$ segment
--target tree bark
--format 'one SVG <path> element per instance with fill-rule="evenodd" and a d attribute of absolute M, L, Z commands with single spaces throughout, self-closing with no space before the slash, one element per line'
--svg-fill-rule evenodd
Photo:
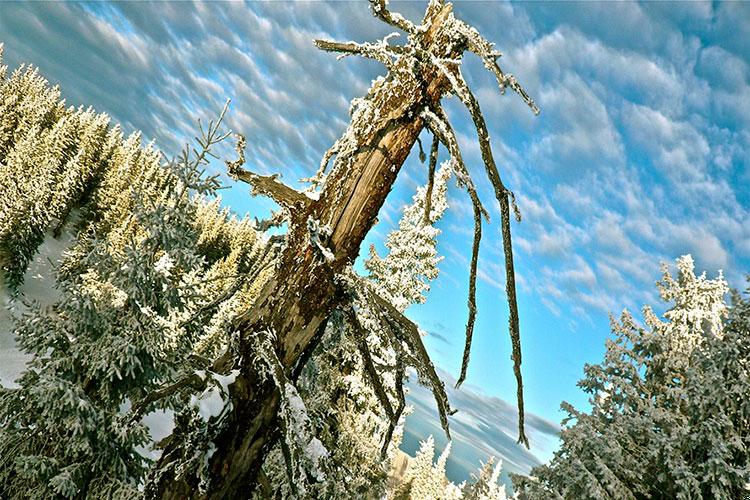
<path fill-rule="evenodd" d="M 398 68 L 391 68 L 389 78 L 374 83 L 366 98 L 386 117 L 377 122 L 348 157 L 339 155 L 318 199 L 292 200 L 290 228 L 275 276 L 265 285 L 253 307 L 237 320 L 235 327 L 240 333 L 239 359 L 233 365 L 241 371 L 230 388 L 233 407 L 224 428 L 214 440 L 216 450 L 209 460 L 209 488 L 203 495 L 198 490 L 199 478 L 196 470 L 178 474 L 171 465 L 192 452 L 181 447 L 178 430 L 155 468 L 161 473 L 148 484 L 147 495 L 153 498 L 178 499 L 194 498 L 209 499 L 246 498 L 253 489 L 266 454 L 280 437 L 277 422 L 280 394 L 272 381 L 262 380 L 258 372 L 251 337 L 259 332 L 273 332 L 277 339 L 276 351 L 285 370 L 290 374 L 304 352 L 311 350 L 320 340 L 320 327 L 337 304 L 339 293 L 334 277 L 357 258 L 363 240 L 374 224 L 377 216 L 402 166 L 425 124 L 419 116 L 423 108 L 438 103 L 446 89 L 444 78 L 425 65 L 416 78 L 402 80 L 392 75 L 398 74 Z M 459 57 L 461 48 L 448 43 L 444 22 L 452 12 L 449 4 L 428 11 L 426 23 L 430 28 L 417 36 L 425 37 L 422 46 L 446 57 Z M 335 257 L 327 260 L 315 245 L 311 244 L 307 226 L 308 218 L 330 228 L 330 236 L 325 243 Z"/>

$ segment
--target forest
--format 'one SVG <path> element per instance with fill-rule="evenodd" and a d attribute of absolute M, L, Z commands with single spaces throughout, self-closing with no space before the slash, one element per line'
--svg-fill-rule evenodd
<path fill-rule="evenodd" d="M 66 86 L 51 82 L 41 59 L 8 67 L 13 30 L 0 23 L 0 293 L 7 304 L 0 318 L 0 499 L 259 499 L 263 498 L 492 499 L 737 499 L 750 497 L 750 303 L 743 274 L 750 233 L 745 195 L 731 191 L 737 207 L 706 210 L 707 224 L 748 239 L 725 245 L 696 220 L 685 224 L 696 232 L 663 248 L 661 261 L 638 264 L 645 251 L 623 238 L 641 223 L 615 222 L 614 203 L 591 231 L 601 248 L 622 247 L 633 254 L 617 270 L 613 259 L 564 271 L 556 273 L 527 259 L 536 252 L 559 255 L 550 239 L 531 240 L 529 231 L 553 210 L 513 168 L 504 137 L 523 133 L 494 120 L 515 120 L 527 132 L 536 120 L 561 120 L 549 91 L 542 89 L 518 56 L 506 60 L 484 29 L 461 19 L 461 6 L 438 0 L 403 5 L 422 17 L 403 15 L 385 0 L 346 6 L 369 13 L 368 22 L 390 32 L 367 41 L 342 41 L 317 35 L 303 40 L 330 63 L 376 74 L 349 103 L 337 133 L 298 182 L 288 170 L 260 162 L 265 147 L 254 128 L 242 128 L 243 100 L 226 95 L 209 110 L 187 100 L 177 105 L 193 108 L 188 141 L 175 155 L 144 132 L 93 106 L 68 104 Z M 569 370 L 577 377 L 575 398 L 539 387 L 569 368 L 545 365 L 537 352 L 555 350 L 552 330 L 564 324 L 563 301 L 572 296 L 571 317 L 595 328 L 584 305 L 606 303 L 610 327 L 584 362 Z M 705 191 L 719 190 L 747 178 L 746 132 L 710 125 L 712 135 L 735 146 L 702 177 L 669 177 L 687 158 L 675 149 L 643 154 L 667 165 L 663 177 L 677 186 L 671 199 L 660 186 L 639 195 L 641 206 L 666 198 L 674 207 L 698 185 Z M 646 286 L 621 285 L 616 296 L 561 291 L 545 281 L 547 314 L 528 306 L 535 275 L 597 284 L 606 275 L 621 280 L 626 273 L 645 274 Z M 596 175 L 564 205 L 582 219 L 597 185 L 616 181 Z M 565 238 L 593 238 L 556 214 L 551 219 Z M 442 307 L 452 326 L 443 352 L 435 325 Z M 504 448 L 482 442 L 480 431 L 513 436 Z M 750 64 L 742 62 L 731 76 L 750 90 Z M 445 285 L 447 259 L 461 262 L 455 285 Z M 475 401 L 483 399 L 503 409 L 476 417 Z M 567 332 L 565 351 L 590 342 Z M 663 216 L 661 239 L 680 224 Z M 735 120 L 750 119 L 749 101 L 742 101 Z M 74 4 L 79 16 L 102 7 Z M 563 420 L 554 412 L 539 416 L 550 398 Z M 258 205 L 234 205 L 237 192 Z M 271 3 L 227 8 L 274 9 Z M 738 177 L 709 183 L 736 168 Z M 630 105 L 628 113 L 644 113 L 645 105 Z M 577 142 L 595 141 L 587 134 L 572 135 Z M 429 318 L 416 311 L 434 302 Z M 548 172 L 541 162 L 533 180 Z M 451 306 L 437 302 L 447 292 Z M 490 2 L 487 10 L 511 5 Z M 540 315 L 553 318 L 538 328 Z"/>

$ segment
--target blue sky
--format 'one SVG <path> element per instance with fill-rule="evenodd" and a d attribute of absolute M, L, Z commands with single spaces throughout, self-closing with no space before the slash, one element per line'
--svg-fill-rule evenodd
<path fill-rule="evenodd" d="M 535 118 L 515 94 L 499 95 L 494 81 L 477 60 L 467 56 L 465 73 L 480 101 L 490 129 L 495 155 L 506 184 L 515 191 L 525 221 L 513 226 L 518 282 L 527 411 L 539 417 L 531 438 L 535 459 L 548 459 L 555 442 L 548 437 L 562 416 L 558 406 L 563 399 L 584 407 L 587 399 L 576 386 L 584 364 L 600 361 L 609 331 L 609 314 L 650 304 L 662 309 L 654 284 L 661 264 L 689 252 L 711 276 L 722 268 L 733 287 L 744 288 L 743 275 L 750 270 L 750 60 L 750 3 L 730 2 L 504 2 L 456 2 L 455 15 L 475 26 L 503 52 L 501 67 L 517 76 L 543 111 Z M 168 153 L 194 134 L 196 118 L 215 115 L 227 97 L 232 98 L 229 126 L 248 135 L 249 167 L 261 173 L 281 172 L 286 183 L 311 175 L 325 150 L 346 127 L 349 100 L 364 94 L 371 80 L 384 72 L 377 63 L 349 58 L 340 61 L 313 48 L 312 38 L 371 41 L 393 31 L 372 17 L 365 2 L 139 3 L 106 4 L 50 3 L 0 3 L 0 40 L 5 42 L 5 64 L 34 63 L 52 81 L 60 84 L 70 105 L 94 105 L 130 130 L 139 129 Z M 493 224 L 486 228 L 480 254 L 479 310 L 467 387 L 454 397 L 469 404 L 458 436 L 489 441 L 516 432 L 504 424 L 514 401 L 515 383 L 511 367 L 497 209 L 492 211 Z M 465 324 L 472 217 L 466 196 L 453 186 L 449 192 L 451 209 L 440 225 L 441 272 L 425 305 L 411 308 L 408 314 L 431 334 L 425 339 L 429 350 L 448 378 L 458 376 Z M 366 244 L 380 245 L 416 187 L 425 181 L 425 168 L 411 155 Z M 495 208 L 467 113 L 452 99 L 445 103 L 484 203 Z M 264 215 L 271 204 L 249 197 L 244 185 L 225 191 L 223 200 L 237 212 Z M 418 21 L 426 2 L 394 2 L 391 7 Z M 429 413 L 415 389 L 415 421 Z M 431 426 L 410 423 L 411 431 L 421 437 Z M 479 410 L 497 412 L 496 424 Z M 481 427 L 482 435 L 467 430 Z"/>

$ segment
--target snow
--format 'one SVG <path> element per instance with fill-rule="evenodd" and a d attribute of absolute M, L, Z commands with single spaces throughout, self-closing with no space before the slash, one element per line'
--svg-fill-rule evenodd
<path fill-rule="evenodd" d="M 235 382 L 236 377 L 239 373 L 239 370 L 232 370 L 229 375 L 223 376 L 218 374 L 212 373 L 212 377 L 216 383 L 213 387 L 208 387 L 200 396 L 192 395 L 190 401 L 190 406 L 196 407 L 201 418 L 206 421 L 213 417 L 217 417 L 224 412 L 229 402 L 229 393 L 228 386 Z"/>
<path fill-rule="evenodd" d="M 62 255 L 72 242 L 72 238 L 66 230 L 59 239 L 52 238 L 51 233 L 47 235 L 43 244 L 29 266 L 25 275 L 24 284 L 20 287 L 19 299 L 23 296 L 32 298 L 42 305 L 52 304 L 60 297 L 54 286 L 55 282 L 53 264 L 58 265 Z M 20 314 L 24 309 L 19 300 L 13 300 L 3 281 L 0 279 L 0 386 L 11 387 L 19 387 L 14 381 L 20 376 L 24 369 L 29 357 L 18 350 L 13 333 L 12 314 Z M 72 214 L 72 218 L 77 214 Z"/>

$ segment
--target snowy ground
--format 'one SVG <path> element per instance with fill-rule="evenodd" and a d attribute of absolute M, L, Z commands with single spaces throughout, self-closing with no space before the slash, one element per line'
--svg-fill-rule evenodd
<path fill-rule="evenodd" d="M 28 358 L 17 349 L 13 333 L 12 313 L 18 314 L 24 310 L 20 300 L 25 296 L 33 299 L 44 305 L 50 304 L 59 298 L 55 285 L 53 266 L 58 264 L 63 252 L 70 244 L 73 238 L 65 232 L 58 240 L 48 234 L 43 245 L 26 272 L 24 283 L 17 298 L 13 300 L 3 282 L 0 280 L 0 303 L 4 306 L 0 308 L 0 385 L 7 387 L 15 387 L 14 381 L 21 374 Z"/>

